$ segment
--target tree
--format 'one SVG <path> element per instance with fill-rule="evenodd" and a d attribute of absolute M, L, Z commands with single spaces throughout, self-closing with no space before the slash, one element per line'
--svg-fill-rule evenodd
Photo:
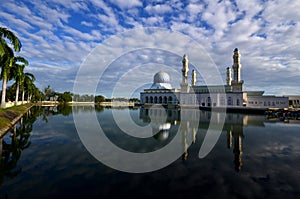
<path fill-rule="evenodd" d="M 30 96 L 30 93 L 33 93 L 35 89 L 35 86 L 33 82 L 35 81 L 35 78 L 33 74 L 29 73 L 24 73 L 23 79 L 24 77 L 22 84 L 21 83 L 22 95 L 22 103 L 24 103 L 25 97 L 25 92 L 27 89 L 28 97 L 27 99 L 29 102 L 30 98 L 29 100 Z"/>
<path fill-rule="evenodd" d="M 2 88 L 1 107 L 4 108 L 5 106 L 5 99 L 7 82 L 9 77 L 10 67 L 12 67 L 13 60 L 14 56 L 13 50 L 9 47 L 7 42 L 5 41 L 8 40 L 13 45 L 13 49 L 17 52 L 19 52 L 22 46 L 20 41 L 14 33 L 7 29 L 2 27 L 0 27 L 0 57 L 1 77 L 2 81 L 3 79 Z"/>
<path fill-rule="evenodd" d="M 28 65 L 28 61 L 24 58 L 19 56 L 13 58 L 13 65 L 11 69 L 12 69 L 12 76 L 16 81 L 16 91 L 15 100 L 15 104 L 16 106 L 18 102 L 20 86 L 22 86 L 24 93 L 24 82 L 26 74 L 24 72 L 24 67 Z M 32 73 L 31 75 L 33 76 Z M 23 99 L 22 102 L 23 104 Z"/>
<path fill-rule="evenodd" d="M 35 88 L 33 93 L 32 96 L 31 100 L 32 102 L 43 101 L 45 98 L 45 96 L 43 92 L 41 91 L 34 85 Z"/>
<path fill-rule="evenodd" d="M 55 97 L 55 93 L 56 94 L 54 90 L 49 86 L 51 85 L 49 85 L 45 88 L 44 89 L 45 98 L 48 102 L 51 98 L 51 97 Z"/>
<path fill-rule="evenodd" d="M 65 102 L 63 103 L 70 102 L 72 101 L 72 94 L 69 92 L 64 92 L 63 94 L 59 95 L 58 100 L 60 102 Z"/>
<path fill-rule="evenodd" d="M 95 96 L 95 103 L 105 102 L 103 101 L 105 101 L 105 97 L 101 95 L 97 95 L 99 96 Z"/>

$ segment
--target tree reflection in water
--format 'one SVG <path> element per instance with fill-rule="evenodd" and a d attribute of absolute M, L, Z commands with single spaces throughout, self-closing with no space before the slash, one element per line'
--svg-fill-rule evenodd
<path fill-rule="evenodd" d="M 48 107 L 44 107 L 36 106 L 32 108 L 26 113 L 24 115 L 10 131 L 4 136 L 0 138 L 0 188 L 6 178 L 13 178 L 22 172 L 22 168 L 18 166 L 18 161 L 20 158 L 23 150 L 27 149 L 31 145 L 30 136 L 34 122 L 36 121 L 39 116 L 42 116 L 42 120 L 45 122 L 49 121 L 47 119 L 48 116 L 61 114 L 66 116 L 72 113 L 72 106 L 61 105 L 63 106 Z M 0 198 L 7 198 L 7 194 L 2 195 L 1 192 Z"/>

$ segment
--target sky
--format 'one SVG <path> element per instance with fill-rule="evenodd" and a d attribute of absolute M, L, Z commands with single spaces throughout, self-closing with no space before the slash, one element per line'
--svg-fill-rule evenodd
<path fill-rule="evenodd" d="M 84 1 L 76 0 L 27 0 L 1 0 L 0 9 L 0 26 L 9 28 L 18 36 L 22 43 L 22 51 L 16 54 L 27 58 L 30 64 L 25 70 L 36 75 L 36 84 L 41 90 L 49 85 L 58 92 L 73 91 L 76 85 L 86 85 L 79 89 L 82 93 L 127 96 L 150 86 L 155 73 L 161 70 L 167 71 L 171 77 L 171 83 L 173 87 L 179 88 L 181 79 L 180 74 L 182 54 L 188 54 L 191 70 L 195 68 L 198 73 L 196 83 L 200 85 L 209 82 L 209 67 L 215 67 L 225 83 L 225 67 L 232 67 L 232 57 L 234 48 L 239 48 L 241 55 L 241 77 L 244 81 L 244 90 L 264 90 L 267 95 L 277 95 L 300 94 L 300 1 L 294 0 L 218 0 L 183 1 L 173 0 L 168 1 L 158 0 L 88 0 Z M 155 28 L 151 33 L 147 29 L 149 28 Z M 87 63 L 94 64 L 90 68 Z"/>

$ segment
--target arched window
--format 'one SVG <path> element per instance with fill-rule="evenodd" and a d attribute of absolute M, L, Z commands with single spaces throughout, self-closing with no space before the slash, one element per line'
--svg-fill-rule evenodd
<path fill-rule="evenodd" d="M 155 95 L 154 100 L 155 105 L 158 101 L 157 100 L 157 96 L 156 97 Z"/>
<path fill-rule="evenodd" d="M 145 101 L 145 103 L 149 103 L 149 99 L 148 96 L 146 96 Z"/>
<path fill-rule="evenodd" d="M 159 104 L 162 104 L 162 96 L 160 96 L 159 99 Z"/>
<path fill-rule="evenodd" d="M 238 107 L 240 104 L 240 100 L 238 98 L 236 104 Z"/>
<path fill-rule="evenodd" d="M 228 105 L 232 105 L 232 98 L 230 97 L 228 97 L 228 103 L 227 101 Z"/>
<path fill-rule="evenodd" d="M 163 100 L 163 104 L 167 104 L 167 96 L 164 96 Z"/>
<path fill-rule="evenodd" d="M 169 96 L 168 101 L 168 103 L 172 104 L 173 99 L 172 96 Z"/>
<path fill-rule="evenodd" d="M 153 97 L 151 95 L 150 99 L 150 103 L 153 103 Z"/>

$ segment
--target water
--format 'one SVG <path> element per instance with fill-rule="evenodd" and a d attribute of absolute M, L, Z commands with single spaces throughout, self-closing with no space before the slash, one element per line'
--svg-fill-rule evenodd
<path fill-rule="evenodd" d="M 300 198 L 300 134 L 300 124 L 295 121 L 288 123 L 267 120 L 265 116 L 261 115 L 227 114 L 225 124 L 216 144 L 205 158 L 199 158 L 199 151 L 204 141 L 209 125 L 211 112 L 196 111 L 199 115 L 201 122 L 195 122 L 193 116 L 195 110 L 189 110 L 185 113 L 174 110 L 165 111 L 160 109 L 155 110 L 135 109 L 106 109 L 98 107 L 94 111 L 93 107 L 77 107 L 72 111 L 71 107 L 42 107 L 31 109 L 18 125 L 2 139 L 2 157 L 0 171 L 0 198 L 164 198 L 188 198 L 192 197 L 207 198 Z M 154 152 L 167 146 L 179 135 L 178 148 L 184 153 L 171 164 L 159 170 L 146 173 L 127 173 L 110 168 L 97 160 L 86 148 L 81 141 L 74 125 L 74 116 L 81 116 L 89 121 L 94 112 L 104 132 L 111 142 L 125 150 L 137 153 Z M 123 120 L 119 122 L 125 129 L 131 119 L 138 125 L 145 128 L 151 122 L 153 136 L 146 138 L 136 138 L 125 134 L 115 121 L 112 112 L 116 113 Z M 189 116 L 187 120 L 179 120 L 187 112 Z M 107 158 L 114 158 L 114 154 Z M 130 117 L 125 116 L 129 112 Z"/>

